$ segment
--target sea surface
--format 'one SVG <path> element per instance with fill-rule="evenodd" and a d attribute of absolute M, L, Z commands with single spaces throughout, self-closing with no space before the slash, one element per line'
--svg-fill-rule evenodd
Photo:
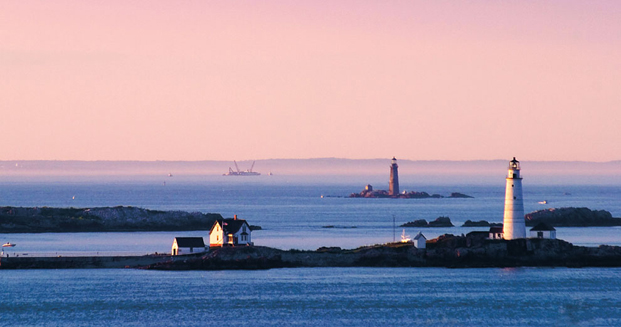
<path fill-rule="evenodd" d="M 28 325 L 73 326 L 100 325 L 166 326 L 175 325 L 204 326 L 228 324 L 245 326 L 296 325 L 374 326 L 383 325 L 479 325 L 512 326 L 536 325 L 621 326 L 621 269 L 590 268 L 586 269 L 546 268 L 492 269 L 392 268 L 300 268 L 259 271 L 214 271 L 168 272 L 118 269 L 86 270 L 0 270 L 0 326 Z M 97 177 L 0 180 L 0 206 L 86 207 L 127 205 L 152 209 L 215 212 L 227 217 L 238 216 L 264 229 L 252 233 L 254 244 L 287 249 L 315 249 L 322 246 L 356 247 L 399 240 L 402 233 L 412 236 L 421 231 L 429 239 L 445 233 L 460 234 L 486 228 L 399 228 L 399 224 L 418 219 L 432 220 L 447 215 L 457 227 L 468 219 L 501 222 L 504 203 L 504 177 L 497 183 L 427 183 L 403 188 L 448 196 L 453 191 L 475 196 L 471 199 L 355 199 L 346 197 L 353 192 L 358 192 L 370 181 L 379 189 L 384 181 L 297 178 L 284 176 L 224 177 L 176 176 L 172 177 L 128 178 Z M 139 254 L 169 251 L 175 236 L 208 236 L 206 231 L 176 232 L 0 234 L 0 241 L 18 244 L 5 253 L 21 256 Z M 609 211 L 616 217 L 621 217 L 621 186 L 588 184 L 576 185 L 566 183 L 530 184 L 524 179 L 525 212 L 558 207 L 583 207 Z M 621 228 L 557 228 L 557 237 L 583 246 L 621 245 Z"/>

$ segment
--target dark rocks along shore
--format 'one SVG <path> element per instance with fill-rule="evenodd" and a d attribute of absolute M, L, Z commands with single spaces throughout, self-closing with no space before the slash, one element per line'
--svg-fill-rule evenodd
<path fill-rule="evenodd" d="M 499 240 L 485 240 L 447 234 L 427 242 L 427 249 L 418 249 L 411 243 L 392 243 L 381 245 L 367 246 L 349 250 L 344 250 L 337 247 L 331 248 L 321 248 L 315 251 L 285 250 L 257 246 L 251 247 L 227 247 L 213 249 L 203 257 L 181 261 L 159 263 L 145 267 L 145 269 L 170 270 L 215 270 L 238 269 L 264 269 L 292 267 L 446 267 L 455 268 L 540 266 L 545 267 L 621 267 L 621 247 L 603 245 L 596 248 L 575 246 L 562 240 L 539 239 Z"/>

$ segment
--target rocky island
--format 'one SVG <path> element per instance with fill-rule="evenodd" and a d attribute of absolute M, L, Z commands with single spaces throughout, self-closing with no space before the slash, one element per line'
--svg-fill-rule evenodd
<path fill-rule="evenodd" d="M 562 240 L 533 238 L 510 240 L 491 240 L 478 237 L 475 231 L 465 236 L 457 236 L 446 234 L 426 242 L 426 249 L 419 249 L 411 242 L 403 242 L 359 247 L 355 249 L 342 249 L 338 247 L 322 247 L 314 251 L 284 250 L 259 246 L 224 247 L 212 248 L 207 254 L 181 255 L 177 256 L 163 255 L 108 257 L 0 257 L 0 269 L 34 269 L 45 268 L 62 269 L 85 268 L 136 268 L 160 270 L 246 270 L 303 267 L 445 267 L 449 268 L 524 267 L 621 267 L 621 247 L 602 245 L 598 247 L 587 247 L 577 246 Z"/>
<path fill-rule="evenodd" d="M 568 207 L 564 208 L 553 208 L 535 211 L 525 215 L 525 221 L 527 226 L 534 226 L 541 222 L 544 222 L 555 227 L 574 227 L 621 226 L 621 218 L 613 218 L 610 212 L 603 210 L 593 210 L 583 207 L 578 208 L 572 207 Z"/>
<path fill-rule="evenodd" d="M 349 197 L 352 198 L 389 198 L 412 199 L 437 198 L 444 198 L 444 196 L 437 194 L 430 194 L 426 192 L 406 191 L 400 192 L 399 176 L 398 169 L 397 160 L 394 156 L 391 160 L 389 182 L 389 190 L 374 190 L 372 185 L 368 184 L 366 185 L 364 190 L 359 193 L 351 193 Z M 452 192 L 449 198 L 472 198 L 472 196 L 456 192 Z"/>
<path fill-rule="evenodd" d="M 227 247 L 214 249 L 202 257 L 181 261 L 167 261 L 147 266 L 146 269 L 169 270 L 215 270 L 238 269 L 260 269 L 304 267 L 439 267 L 462 268 L 501 267 L 621 267 L 621 247 L 603 245 L 595 248 L 575 246 L 562 240 L 554 239 L 484 240 L 471 239 L 467 236 L 456 236 L 448 234 L 428 241 L 426 249 L 418 249 L 411 243 L 393 243 L 361 247 L 356 249 L 346 250 L 337 247 L 321 248 L 314 251 L 282 250 L 265 247 Z"/>
<path fill-rule="evenodd" d="M 128 206 L 118 206 L 114 207 L 76 208 L 26 207 L 0 207 L 0 233 L 33 233 L 56 232 L 98 232 L 121 231 L 170 231 L 193 230 L 209 230 L 216 219 L 222 219 L 221 214 L 195 212 L 151 210 Z"/>
<path fill-rule="evenodd" d="M 383 190 L 373 190 L 372 185 L 367 185 L 364 190 L 359 193 L 353 193 L 348 196 L 351 198 L 390 198 L 413 199 L 438 198 L 445 198 L 445 196 L 438 194 L 430 194 L 426 192 L 418 192 L 414 191 L 404 192 L 394 195 L 391 195 L 389 191 Z M 474 198 L 468 195 L 457 192 L 453 192 L 447 198 Z"/>
<path fill-rule="evenodd" d="M 434 220 L 429 222 L 428 223 L 425 219 L 421 219 L 410 222 L 400 225 L 400 227 L 420 227 L 424 228 L 431 227 L 454 227 L 449 217 L 439 217 Z"/>
<path fill-rule="evenodd" d="M 554 208 L 539 210 L 525 215 L 525 225 L 530 227 L 535 226 L 542 222 L 554 227 L 600 227 L 621 226 L 621 218 L 613 218 L 610 212 L 603 210 L 593 210 L 583 207 L 579 208 L 571 207 Z M 484 220 L 476 221 L 467 220 L 461 227 L 493 227 L 502 226 L 502 223 L 495 223 Z"/>
<path fill-rule="evenodd" d="M 485 220 L 475 221 L 468 220 L 460 227 L 501 227 L 504 225 L 501 223 L 491 223 Z"/>

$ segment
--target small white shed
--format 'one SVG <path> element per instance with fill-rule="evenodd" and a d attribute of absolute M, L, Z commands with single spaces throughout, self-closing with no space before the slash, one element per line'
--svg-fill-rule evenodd
<path fill-rule="evenodd" d="M 176 237 L 173 242 L 171 254 L 174 255 L 185 255 L 190 254 L 201 253 L 206 252 L 206 248 L 202 237 Z"/>
<path fill-rule="evenodd" d="M 503 239 L 504 237 L 504 233 L 503 226 L 492 226 L 493 227 L 490 227 L 488 239 Z"/>
<path fill-rule="evenodd" d="M 552 239 L 556 239 L 556 232 L 555 228 L 543 222 L 542 222 L 530 229 L 530 234 L 531 238 L 539 238 Z"/>
<path fill-rule="evenodd" d="M 413 239 L 414 246 L 419 249 L 425 249 L 426 247 L 426 238 L 420 231 Z"/>

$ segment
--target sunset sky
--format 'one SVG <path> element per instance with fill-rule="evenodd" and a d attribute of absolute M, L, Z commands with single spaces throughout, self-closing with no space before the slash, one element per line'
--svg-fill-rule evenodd
<path fill-rule="evenodd" d="M 608 161 L 621 159 L 621 1 L 312 1 L 4 1 L 0 3 L 0 160 L 212 160 L 337 157 L 344 158 L 398 158 L 416 160 L 458 160 L 495 159 Z"/>

